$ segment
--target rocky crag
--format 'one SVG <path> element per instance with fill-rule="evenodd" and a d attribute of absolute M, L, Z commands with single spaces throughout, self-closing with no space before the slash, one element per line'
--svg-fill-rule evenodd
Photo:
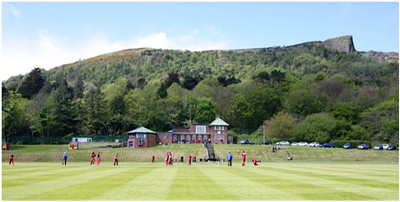
<path fill-rule="evenodd" d="M 356 52 L 353 41 L 353 37 L 350 35 L 346 36 L 345 36 L 328 39 L 324 41 L 323 40 L 323 45 L 328 48 L 332 48 L 330 49 L 335 50 L 342 52 L 350 53 L 351 52 Z"/>

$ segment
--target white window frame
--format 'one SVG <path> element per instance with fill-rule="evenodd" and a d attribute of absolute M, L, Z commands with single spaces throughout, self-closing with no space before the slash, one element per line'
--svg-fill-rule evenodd
<path fill-rule="evenodd" d="M 196 133 L 204 133 L 202 134 L 206 133 L 206 126 L 204 125 L 196 125 Z"/>

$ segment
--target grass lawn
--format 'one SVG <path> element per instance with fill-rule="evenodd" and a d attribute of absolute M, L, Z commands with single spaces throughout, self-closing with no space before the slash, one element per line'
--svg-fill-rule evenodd
<path fill-rule="evenodd" d="M 399 201 L 399 166 L 398 162 L 319 162 L 261 162 L 259 166 L 254 167 L 249 160 L 246 167 L 242 167 L 239 161 L 233 161 L 233 167 L 228 167 L 226 163 L 204 162 L 192 163 L 191 167 L 184 163 L 176 163 L 168 168 L 161 160 L 156 163 L 136 162 L 120 162 L 119 166 L 113 166 L 113 162 L 103 162 L 98 166 L 89 166 L 89 162 L 68 162 L 68 166 L 62 166 L 60 162 L 17 162 L 13 167 L 3 161 L 2 168 L 2 200 L 11 201 L 40 201 L 45 200 L 60 201 L 85 201 L 89 200 L 102 201 L 124 200 L 129 201 L 247 201 L 253 201 L 328 200 L 346 201 L 350 200 L 363 201 L 367 200 L 378 201 Z"/>

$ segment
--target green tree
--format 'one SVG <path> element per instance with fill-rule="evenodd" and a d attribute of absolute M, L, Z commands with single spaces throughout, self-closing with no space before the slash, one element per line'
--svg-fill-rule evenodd
<path fill-rule="evenodd" d="M 365 128 L 360 125 L 352 125 L 351 128 L 350 132 L 347 137 L 341 138 L 344 140 L 370 140 L 371 138 L 371 134 Z"/>
<path fill-rule="evenodd" d="M 309 90 L 300 85 L 296 84 L 290 91 L 287 99 L 286 100 L 285 106 L 287 111 L 294 114 L 298 115 L 302 117 L 306 117 L 306 116 L 314 113 L 318 113 L 322 111 L 322 104 L 318 99 L 317 95 L 314 94 Z"/>
<path fill-rule="evenodd" d="M 245 121 L 251 120 L 252 114 L 254 113 L 254 109 L 252 105 L 248 103 L 246 99 L 243 95 L 239 94 L 235 94 L 232 98 L 231 103 L 231 112 L 229 121 L 232 125 L 232 128 L 246 128 L 247 124 L 247 122 Z"/>
<path fill-rule="evenodd" d="M 161 85 L 158 90 L 157 93 L 158 96 L 162 99 L 166 97 L 167 97 L 168 93 L 167 95 L 167 90 L 165 84 L 163 83 L 161 83 Z"/>
<path fill-rule="evenodd" d="M 180 74 L 176 73 L 172 72 L 173 73 L 168 73 L 168 77 L 165 81 L 164 83 L 165 85 L 166 90 L 168 88 L 174 83 L 180 84 L 179 75 Z"/>
<path fill-rule="evenodd" d="M 164 100 L 164 107 L 167 114 L 170 126 L 170 127 L 174 126 L 178 126 L 182 125 L 184 120 L 185 120 L 184 109 L 184 103 L 182 98 L 184 98 L 186 93 L 187 93 L 186 89 L 182 88 L 179 84 L 175 83 L 173 83 L 167 90 L 168 95 Z"/>
<path fill-rule="evenodd" d="M 77 131 L 76 125 L 77 127 L 79 124 L 76 107 L 71 100 L 72 95 L 68 90 L 68 86 L 65 80 L 63 80 L 55 91 L 54 90 L 48 99 L 43 111 L 43 115 L 42 124 L 46 127 L 47 140 L 51 137 L 61 137 L 67 135 L 71 133 L 75 134 Z"/>
<path fill-rule="evenodd" d="M 127 117 L 131 120 L 135 127 L 136 126 L 142 126 L 145 122 L 145 117 L 146 105 L 147 103 L 145 98 L 141 92 L 137 89 L 133 90 L 130 90 L 124 98 L 125 106 L 125 113 Z"/>
<path fill-rule="evenodd" d="M 266 128 L 266 135 L 269 137 L 281 139 L 292 139 L 295 133 L 296 127 L 296 125 L 291 115 L 282 111 L 281 111 L 272 117 L 270 121 L 267 121 Z"/>
<path fill-rule="evenodd" d="M 327 113 L 316 113 L 318 114 L 313 114 L 308 116 L 301 122 L 297 125 L 297 130 L 295 135 L 296 139 L 310 142 L 314 141 L 322 143 L 331 141 L 331 133 L 333 132 L 336 125 L 336 121 L 333 116 Z"/>
<path fill-rule="evenodd" d="M 268 72 L 263 71 L 258 74 L 259 75 L 253 76 L 253 79 L 264 84 L 268 83 L 268 82 L 270 79 L 270 74 L 269 76 Z"/>
<path fill-rule="evenodd" d="M 209 123 L 215 118 L 216 112 L 216 104 L 214 100 L 212 98 L 200 97 L 197 101 L 196 108 L 196 112 L 194 121 L 197 123 Z"/>
<path fill-rule="evenodd" d="M 49 94 L 47 94 L 43 89 L 35 96 L 34 96 L 30 103 L 27 107 L 27 111 L 26 116 L 28 118 L 29 126 L 30 130 L 31 128 L 31 133 L 32 137 L 36 137 L 34 136 L 37 135 L 43 134 L 46 132 L 42 120 L 42 116 L 44 108 L 46 105 Z"/>
<path fill-rule="evenodd" d="M 271 73 L 271 74 L 270 78 L 274 81 L 278 82 L 278 83 L 285 80 L 285 73 L 282 72 L 277 70 L 273 70 Z"/>
<path fill-rule="evenodd" d="M 213 77 L 209 77 L 202 80 L 202 81 L 197 84 L 197 85 L 193 90 L 194 95 L 197 97 L 214 97 L 215 93 L 215 88 L 219 86 L 219 83 L 217 79 Z"/>
<path fill-rule="evenodd" d="M 351 96 L 352 92 L 350 88 L 346 84 L 339 80 L 334 79 L 330 80 L 324 80 L 316 84 L 313 90 L 315 92 L 319 94 L 326 99 L 323 99 L 324 103 L 324 108 L 328 111 L 330 110 L 335 103 L 339 101 L 340 102 L 348 101 Z"/>
<path fill-rule="evenodd" d="M 390 100 L 380 103 L 380 104 L 366 110 L 360 114 L 361 120 L 360 125 L 367 129 L 368 132 L 372 135 L 374 139 L 384 142 L 390 142 L 394 144 L 398 143 L 399 119 L 399 105 L 398 98 Z"/>
<path fill-rule="evenodd" d="M 74 88 L 74 99 L 83 98 L 84 87 L 84 83 L 81 76 L 77 75 L 76 80 L 76 82 Z"/>
<path fill-rule="evenodd" d="M 18 89 L 18 93 L 21 93 L 22 97 L 30 99 L 39 92 L 43 85 L 44 85 L 45 79 L 43 78 L 42 71 L 40 68 L 34 68 L 24 79 L 21 85 Z"/>
<path fill-rule="evenodd" d="M 103 92 L 106 100 L 109 102 L 110 102 L 117 97 L 124 97 L 128 90 L 128 80 L 125 78 L 120 78 L 114 83 L 107 85 L 104 86 L 103 88 L 104 88 Z"/>
<path fill-rule="evenodd" d="M 84 100 L 84 104 L 83 108 L 85 113 L 84 120 L 85 130 L 87 134 L 100 134 L 104 135 L 107 131 L 106 127 L 107 113 L 107 103 L 105 99 L 104 94 L 99 90 L 101 89 L 97 89 L 95 90 L 91 90 L 85 95 Z"/>
<path fill-rule="evenodd" d="M 122 95 L 118 95 L 112 99 L 110 103 L 110 113 L 113 114 L 117 114 L 124 115 L 125 111 L 125 107 L 124 98 Z"/>
<path fill-rule="evenodd" d="M 187 123 L 188 123 L 195 119 L 194 118 L 196 111 L 197 100 L 196 99 L 194 95 L 190 93 L 187 93 L 183 98 L 183 105 L 184 113 L 186 114 L 188 118 Z M 189 126 L 189 124 L 186 125 Z"/>
<path fill-rule="evenodd" d="M 182 87 L 187 88 L 185 89 L 191 90 L 196 87 L 196 86 L 202 79 L 199 75 L 195 76 L 185 75 L 183 79 L 184 79 L 182 83 Z"/>
<path fill-rule="evenodd" d="M 337 102 L 333 107 L 332 109 L 332 113 L 336 119 L 344 120 L 350 123 L 355 124 L 358 118 L 357 108 L 354 102 Z"/>
<path fill-rule="evenodd" d="M 13 91 L 9 91 L 6 95 L 3 95 L 2 100 L 2 136 L 5 141 L 9 141 L 13 137 L 23 136 L 25 134 L 29 134 L 29 127 L 25 118 L 25 114 L 27 105 L 29 104 L 29 100 L 24 98 L 20 94 Z"/>

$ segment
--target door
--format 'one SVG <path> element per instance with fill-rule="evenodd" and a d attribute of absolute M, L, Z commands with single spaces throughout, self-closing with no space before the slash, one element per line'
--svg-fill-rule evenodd
<path fill-rule="evenodd" d="M 129 143 L 129 148 L 133 148 L 133 142 L 131 140 Z"/>

